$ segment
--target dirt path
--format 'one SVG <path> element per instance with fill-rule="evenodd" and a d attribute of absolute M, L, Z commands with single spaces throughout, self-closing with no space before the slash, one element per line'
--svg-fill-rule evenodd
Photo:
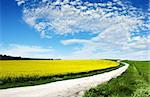
<path fill-rule="evenodd" d="M 80 78 L 68 80 L 54 82 L 52 83 L 40 85 L 34 86 L 23 87 L 15 88 L 6 89 L 0 90 L 0 97 L 82 97 L 82 96 L 86 90 L 90 89 L 90 88 L 98 85 L 105 82 L 109 81 L 111 79 L 116 77 L 120 75 L 124 72 L 125 72 L 129 65 L 127 63 L 123 63 L 126 65 L 118 69 L 108 72 L 105 73 L 92 76 Z"/>

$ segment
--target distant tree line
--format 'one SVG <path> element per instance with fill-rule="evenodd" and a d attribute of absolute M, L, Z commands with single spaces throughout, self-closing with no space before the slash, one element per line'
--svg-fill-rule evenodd
<path fill-rule="evenodd" d="M 6 55 L 1 55 L 0 53 L 0 60 L 60 60 L 62 59 L 57 59 L 49 58 L 50 59 L 46 58 L 48 59 L 44 58 L 24 58 L 19 56 L 19 57 L 10 56 Z"/>

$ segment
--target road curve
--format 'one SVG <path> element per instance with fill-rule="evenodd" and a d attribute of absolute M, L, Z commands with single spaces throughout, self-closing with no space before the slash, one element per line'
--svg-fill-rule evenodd
<path fill-rule="evenodd" d="M 5 89 L 0 90 L 0 97 L 82 97 L 85 91 L 90 89 L 91 88 L 108 81 L 113 78 L 115 78 L 120 75 L 128 69 L 129 64 L 123 62 L 121 63 L 125 64 L 125 65 L 115 70 L 101 74 L 99 74 L 87 77 L 80 78 L 67 80 L 54 82 L 52 83 L 45 84 L 41 85 L 31 86 L 15 88 Z"/>

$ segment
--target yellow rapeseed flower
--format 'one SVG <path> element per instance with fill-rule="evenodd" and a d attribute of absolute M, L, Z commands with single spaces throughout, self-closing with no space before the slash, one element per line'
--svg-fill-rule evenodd
<path fill-rule="evenodd" d="M 10 78 L 23 77 L 42 76 L 54 75 L 59 74 L 71 73 L 86 72 L 84 71 L 98 70 L 107 68 L 112 67 L 114 67 L 120 65 L 116 62 L 111 61 L 107 60 L 1 60 L 0 63 L 0 79 L 3 78 L 12 77 Z"/>

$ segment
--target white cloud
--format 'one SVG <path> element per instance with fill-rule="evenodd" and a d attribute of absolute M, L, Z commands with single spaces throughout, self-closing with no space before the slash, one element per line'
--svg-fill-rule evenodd
<path fill-rule="evenodd" d="M 69 40 L 62 40 L 61 43 L 65 45 L 74 44 L 74 43 L 85 44 L 89 43 L 89 41 L 88 40 L 80 39 L 71 39 Z"/>
<path fill-rule="evenodd" d="M 46 33 L 46 32 L 50 33 L 54 32 L 55 34 L 59 34 L 61 35 L 66 34 L 83 32 L 100 33 L 104 30 L 108 28 L 112 25 L 116 25 L 118 23 L 124 23 L 123 17 L 126 18 L 125 21 L 126 25 L 128 25 L 128 29 L 130 30 L 139 25 L 143 25 L 144 24 L 140 21 L 144 21 L 140 18 L 143 18 L 142 12 L 138 11 L 136 8 L 129 5 L 126 5 L 119 1 L 104 3 L 93 3 L 78 1 L 72 1 L 70 2 L 67 0 L 66 1 L 56 0 L 56 2 L 42 2 L 32 1 L 32 3 L 33 4 L 28 3 L 24 6 L 23 11 L 23 17 L 25 21 L 25 22 L 34 27 L 37 31 Z M 38 24 L 40 24 L 45 24 L 42 26 Z M 120 8 L 116 7 L 120 5 Z M 25 1 L 27 2 L 31 2 L 31 1 Z"/>
<path fill-rule="evenodd" d="M 25 0 L 16 0 L 16 1 L 19 6 L 25 3 Z"/>
<path fill-rule="evenodd" d="M 146 57 L 140 52 L 144 52 L 145 55 L 148 49 L 149 50 L 148 44 L 150 44 L 149 39 L 150 33 L 148 33 L 145 37 L 143 31 L 150 31 L 150 27 L 149 21 L 150 23 L 149 17 L 147 20 L 144 18 L 148 17 L 148 13 L 146 13 L 142 12 L 142 10 L 132 6 L 124 3 L 119 0 L 113 0 L 113 2 L 99 3 L 95 3 L 83 2 L 79 0 L 72 1 L 66 0 L 62 1 L 60 0 L 56 0 L 56 2 L 52 2 L 45 0 L 41 1 L 41 2 L 37 0 L 38 1 L 32 1 L 32 5 L 31 3 L 26 3 L 26 4 L 23 8 L 23 18 L 26 23 L 33 27 L 39 32 L 41 32 L 41 36 L 44 37 L 48 37 L 52 35 L 53 34 L 62 35 L 67 34 L 71 34 L 76 35 L 76 33 L 91 33 L 97 35 L 95 36 L 94 36 L 89 39 L 70 39 L 60 41 L 65 45 L 73 44 L 76 43 L 83 44 L 83 46 L 75 50 L 69 57 L 76 58 L 94 58 L 102 56 L 105 57 L 110 57 L 133 58 L 134 56 L 133 54 L 142 56 L 138 58 L 142 58 Z M 139 35 L 135 36 L 134 37 L 131 32 L 140 33 Z M 30 0 L 26 0 L 26 2 L 31 2 Z M 122 52 L 126 52 L 127 53 L 122 53 Z"/>
<path fill-rule="evenodd" d="M 122 50 L 124 51 L 117 50 L 119 51 L 115 50 L 110 50 L 112 49 L 107 50 L 103 50 L 95 51 L 95 48 L 93 47 L 89 47 L 85 48 L 79 49 L 67 56 L 62 57 L 65 59 L 121 59 L 136 60 L 150 60 L 150 51 L 149 49 L 145 50 L 131 50 L 133 51 L 127 50 Z"/>
<path fill-rule="evenodd" d="M 120 40 L 122 41 L 118 40 L 123 38 L 126 37 L 121 35 L 121 34 L 113 34 L 113 36 L 106 35 L 106 37 L 95 37 L 91 39 L 87 40 L 74 39 L 64 40 L 62 43 L 66 45 L 78 43 L 82 44 L 83 46 L 79 48 L 74 50 L 68 57 L 66 55 L 66 58 L 79 59 L 81 58 L 82 59 L 104 58 L 113 58 L 130 59 L 141 59 L 146 60 L 150 59 L 150 47 L 149 49 L 150 40 L 149 36 L 145 37 L 141 37 L 137 36 L 127 40 Z M 109 41 L 106 41 L 107 40 Z"/>
<path fill-rule="evenodd" d="M 35 46 L 24 45 L 16 44 L 12 44 L 7 47 L 2 47 L 1 45 L 1 52 L 0 50 L 1 54 L 3 54 L 15 56 L 29 57 L 42 58 L 51 58 L 56 57 L 52 54 L 54 54 L 54 50 L 50 47 L 44 48 L 45 47 Z"/>

